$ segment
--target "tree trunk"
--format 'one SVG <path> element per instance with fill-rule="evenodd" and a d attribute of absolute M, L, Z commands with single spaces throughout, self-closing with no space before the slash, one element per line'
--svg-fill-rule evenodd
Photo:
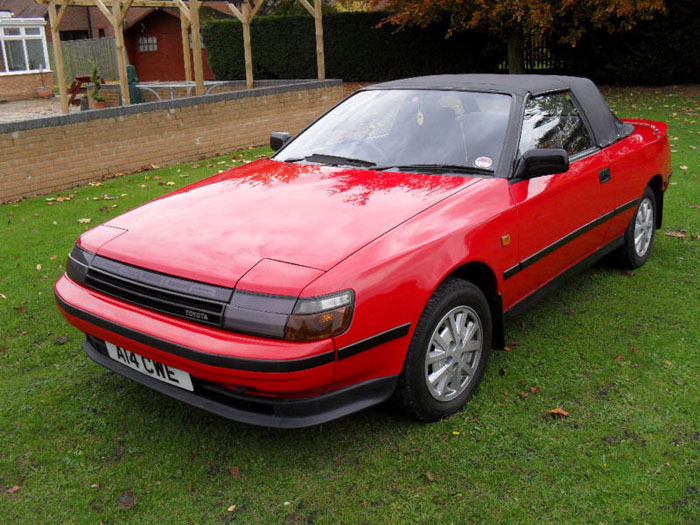
<path fill-rule="evenodd" d="M 507 37 L 507 54 L 509 70 L 509 74 L 518 74 L 525 73 L 524 54 L 524 38 L 522 25 L 516 23 L 511 28 Z"/>

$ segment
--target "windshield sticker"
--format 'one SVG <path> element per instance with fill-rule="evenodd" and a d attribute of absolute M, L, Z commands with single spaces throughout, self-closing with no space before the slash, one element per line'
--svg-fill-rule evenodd
<path fill-rule="evenodd" d="M 482 156 L 483 157 L 478 157 L 474 162 L 475 167 L 482 168 L 486 169 L 491 167 L 493 163 L 492 159 L 488 157 Z"/>
<path fill-rule="evenodd" d="M 424 116 L 422 112 L 420 110 L 417 114 L 416 119 L 419 126 L 422 126 L 424 122 Z"/>

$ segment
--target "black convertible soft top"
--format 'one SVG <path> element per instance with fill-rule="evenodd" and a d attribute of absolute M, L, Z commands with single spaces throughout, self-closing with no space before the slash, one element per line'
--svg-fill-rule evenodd
<path fill-rule="evenodd" d="M 605 147 L 633 132 L 633 126 L 622 122 L 613 114 L 600 92 L 593 82 L 587 78 L 567 76 L 549 75 L 472 74 L 438 75 L 417 77 L 386 82 L 370 86 L 365 89 L 429 89 L 494 92 L 507 93 L 521 97 L 540 95 L 546 93 L 566 90 L 572 93 L 589 123 L 598 147 Z"/>

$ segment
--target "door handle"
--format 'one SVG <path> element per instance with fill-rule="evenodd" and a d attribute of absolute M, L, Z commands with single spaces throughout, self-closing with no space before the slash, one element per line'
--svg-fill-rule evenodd
<path fill-rule="evenodd" d="M 599 182 L 602 184 L 610 180 L 611 178 L 611 173 L 610 168 L 605 168 L 599 171 Z"/>

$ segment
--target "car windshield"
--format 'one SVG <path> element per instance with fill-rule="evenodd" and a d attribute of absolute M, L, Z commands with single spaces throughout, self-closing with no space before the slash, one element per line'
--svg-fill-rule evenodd
<path fill-rule="evenodd" d="M 280 161 L 295 162 L 301 161 L 332 165 L 355 166 L 373 169 L 420 169 L 430 172 L 479 173 L 495 171 L 503 146 L 511 104 L 511 96 L 491 93 L 432 90 L 369 90 L 357 93 L 332 110 L 303 132 L 273 158 Z"/>

